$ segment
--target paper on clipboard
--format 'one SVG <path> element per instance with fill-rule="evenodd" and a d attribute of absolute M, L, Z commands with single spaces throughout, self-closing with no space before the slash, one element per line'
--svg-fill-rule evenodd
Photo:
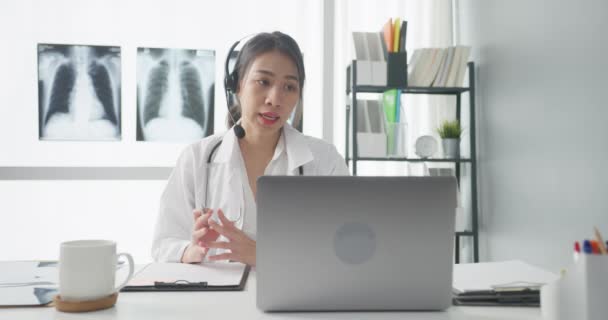
<path fill-rule="evenodd" d="M 207 282 L 207 286 L 226 286 L 239 285 L 243 276 L 246 265 L 239 263 L 219 262 L 215 263 L 195 264 L 173 263 L 150 263 L 134 276 L 127 286 L 137 287 L 138 286 L 153 286 L 155 282 L 174 282 L 179 280 L 191 282 Z"/>

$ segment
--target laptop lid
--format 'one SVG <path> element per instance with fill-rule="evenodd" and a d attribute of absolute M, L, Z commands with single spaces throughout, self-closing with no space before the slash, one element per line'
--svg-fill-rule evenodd
<path fill-rule="evenodd" d="M 456 181 L 454 177 L 335 177 L 264 176 L 258 179 L 257 188 L 257 307 L 266 311 L 376 310 L 439 310 L 447 308 L 451 303 L 456 197 Z"/>

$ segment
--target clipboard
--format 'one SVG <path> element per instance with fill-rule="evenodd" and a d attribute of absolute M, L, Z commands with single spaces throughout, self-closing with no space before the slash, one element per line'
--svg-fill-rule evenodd
<path fill-rule="evenodd" d="M 130 283 L 119 291 L 124 292 L 178 292 L 207 291 L 243 291 L 251 268 L 250 266 L 246 265 L 243 270 L 238 283 L 232 284 L 214 284 L 212 279 L 206 279 L 206 281 L 202 281 L 204 279 L 196 279 L 201 281 L 195 281 L 182 279 L 170 280 L 166 279 L 177 278 L 181 278 L 179 269 L 192 269 L 197 267 L 192 265 L 179 263 L 173 264 L 164 264 L 170 268 L 169 272 L 177 272 L 174 274 L 168 274 L 164 280 L 146 280 L 151 283 L 141 284 L 137 283 L 138 276 L 145 274 L 146 270 L 154 263 L 147 266 L 139 272 Z M 201 277 L 206 276 L 205 270 L 201 268 Z"/>
<path fill-rule="evenodd" d="M 53 301 L 53 297 L 58 293 L 58 276 L 57 261 L 0 261 L 0 309 L 20 307 L 42 307 L 47 306 Z"/>

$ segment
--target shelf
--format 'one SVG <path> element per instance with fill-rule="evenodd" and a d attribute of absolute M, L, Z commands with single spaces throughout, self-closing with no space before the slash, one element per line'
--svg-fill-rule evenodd
<path fill-rule="evenodd" d="M 455 231 L 455 242 L 454 259 L 455 263 L 460 263 L 460 242 L 463 237 L 471 239 L 473 248 L 473 262 L 479 262 L 479 224 L 478 220 L 479 208 L 477 178 L 477 168 L 475 100 L 475 63 L 467 62 L 468 82 L 468 87 L 431 87 L 407 86 L 405 81 L 389 80 L 385 83 L 400 84 L 395 86 L 381 85 L 364 85 L 357 81 L 357 64 L 355 60 L 346 69 L 346 96 L 347 101 L 345 110 L 346 130 L 345 152 L 347 165 L 352 169 L 352 174 L 357 176 L 357 165 L 358 161 L 370 162 L 374 161 L 385 162 L 430 163 L 443 163 L 454 164 L 454 174 L 459 185 L 466 166 L 466 173 L 470 174 L 471 224 L 471 229 L 462 231 Z M 359 157 L 359 153 L 357 132 L 358 114 L 357 104 L 360 92 L 365 99 L 365 93 L 380 94 L 392 89 L 401 90 L 401 94 L 417 94 L 455 96 L 456 119 L 460 121 L 462 116 L 468 115 L 470 151 L 461 158 L 421 158 L 414 154 L 410 158 L 402 156 L 398 157 Z M 461 104 L 462 93 L 466 93 L 469 107 L 468 114 L 463 111 Z"/>
<path fill-rule="evenodd" d="M 467 158 L 456 159 L 452 158 L 453 159 L 447 158 L 428 158 L 424 159 L 420 158 L 414 158 L 392 157 L 358 157 L 354 160 L 359 161 L 389 161 L 412 162 L 450 162 L 459 163 L 468 162 L 472 162 L 472 160 Z M 351 162 L 354 158 L 347 157 L 346 160 Z"/>
<path fill-rule="evenodd" d="M 402 90 L 402 93 L 419 94 L 426 94 L 449 95 L 454 95 L 469 91 L 471 89 L 467 87 L 415 87 L 395 88 L 383 86 L 377 86 L 359 85 L 354 87 L 354 91 L 361 93 L 381 93 L 388 90 L 394 89 L 398 89 Z M 349 91 L 346 93 L 350 93 L 350 89 Z"/>
<path fill-rule="evenodd" d="M 475 236 L 475 234 L 471 231 L 458 231 L 460 232 L 455 232 L 456 236 Z"/>

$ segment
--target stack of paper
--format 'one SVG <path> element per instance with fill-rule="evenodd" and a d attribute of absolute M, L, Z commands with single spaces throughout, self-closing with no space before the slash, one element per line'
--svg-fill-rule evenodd
<path fill-rule="evenodd" d="M 465 264 L 455 264 L 453 277 L 454 300 L 455 304 L 464 305 L 522 305 L 539 306 L 539 291 L 541 286 L 557 279 L 559 277 L 552 273 L 517 260 L 512 261 Z"/>

